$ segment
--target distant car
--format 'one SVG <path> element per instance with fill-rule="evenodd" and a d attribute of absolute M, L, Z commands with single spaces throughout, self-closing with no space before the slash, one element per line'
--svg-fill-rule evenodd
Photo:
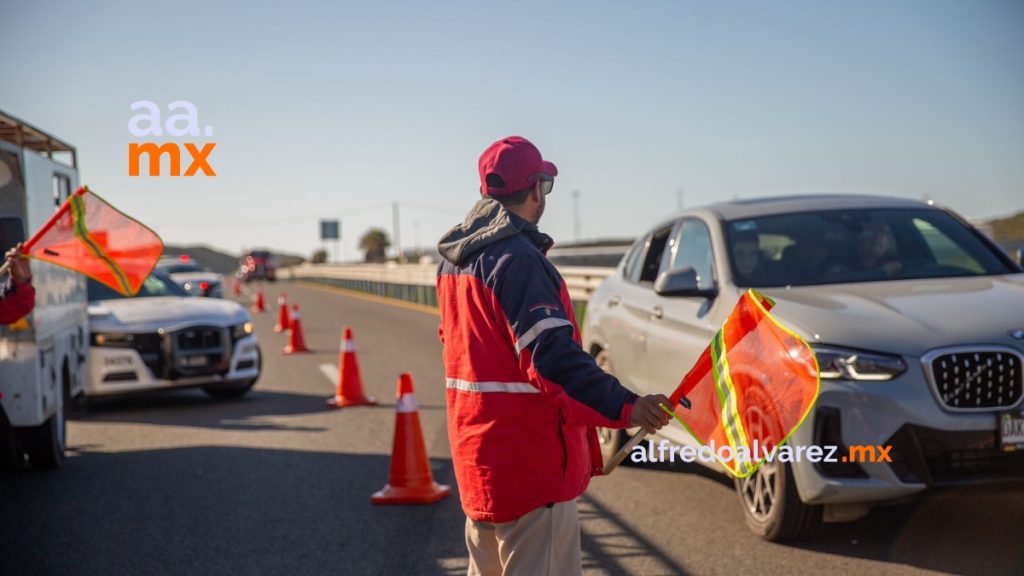
<path fill-rule="evenodd" d="M 163 273 L 190 295 L 217 298 L 223 298 L 223 275 L 208 271 L 197 262 L 185 255 L 175 258 L 163 258 L 157 264 L 156 271 Z"/>
<path fill-rule="evenodd" d="M 240 264 L 239 274 L 243 281 L 248 282 L 256 280 L 262 280 L 275 281 L 277 267 L 275 258 L 271 252 L 264 250 L 253 250 L 244 254 L 241 259 Z"/>
<path fill-rule="evenodd" d="M 737 201 L 688 210 L 663 221 L 638 240 L 614 272 L 594 294 L 585 313 L 584 345 L 602 365 L 639 394 L 670 392 L 699 357 L 746 288 L 756 288 L 777 302 L 772 314 L 806 340 L 816 352 L 821 372 L 821 394 L 810 415 L 789 441 L 794 445 L 853 446 L 891 446 L 891 462 L 765 463 L 751 476 L 734 482 L 749 527 L 764 539 L 779 541 L 812 535 L 823 520 L 853 520 L 875 504 L 906 498 L 932 487 L 1024 480 L 1024 450 L 1011 450 L 1024 442 L 1019 431 L 1024 424 L 1024 275 L 1019 265 L 959 216 L 929 203 L 865 196 L 815 196 Z M 668 426 L 658 433 L 680 446 L 697 443 L 681 426 Z M 606 454 L 615 452 L 622 440 L 621 431 L 601 430 Z"/>
<path fill-rule="evenodd" d="M 244 395 L 253 387 L 261 373 L 261 354 L 250 313 L 234 301 L 190 297 L 165 275 L 155 271 L 146 281 L 137 296 L 127 298 L 90 279 L 87 286 L 89 304 L 88 311 L 91 346 L 89 350 L 89 378 L 85 388 L 86 397 L 101 396 L 170 388 L 201 387 L 213 397 L 222 398 Z"/>

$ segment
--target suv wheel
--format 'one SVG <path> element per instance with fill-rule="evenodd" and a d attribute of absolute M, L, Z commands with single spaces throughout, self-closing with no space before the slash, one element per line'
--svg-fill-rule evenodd
<path fill-rule="evenodd" d="M 734 479 L 735 487 L 740 499 L 748 527 L 761 538 L 773 542 L 780 542 L 796 540 L 812 535 L 820 528 L 822 520 L 822 507 L 804 504 L 800 499 L 794 481 L 791 467 L 788 463 L 772 462 L 764 462 L 748 477 Z"/>

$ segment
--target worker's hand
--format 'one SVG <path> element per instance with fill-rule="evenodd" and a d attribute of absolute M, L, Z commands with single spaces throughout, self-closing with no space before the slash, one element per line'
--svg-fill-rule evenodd
<path fill-rule="evenodd" d="M 9 273 L 16 284 L 23 284 L 31 279 L 31 272 L 28 260 L 21 256 L 20 252 L 22 244 L 20 243 L 6 253 L 6 260 L 9 265 Z"/>
<path fill-rule="evenodd" d="M 671 403 L 664 395 L 658 394 L 638 397 L 634 402 L 633 408 L 630 419 L 631 426 L 637 427 L 641 427 L 649 434 L 653 433 L 668 424 L 670 417 L 659 406 L 663 405 L 671 410 Z"/>

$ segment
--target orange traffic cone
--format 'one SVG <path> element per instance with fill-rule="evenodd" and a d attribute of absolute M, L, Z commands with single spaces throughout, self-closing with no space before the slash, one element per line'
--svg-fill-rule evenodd
<path fill-rule="evenodd" d="M 373 504 L 423 504 L 436 502 L 452 494 L 450 486 L 438 484 L 434 482 L 425 448 L 410 374 L 404 373 L 400 375 L 398 384 L 396 410 L 396 424 L 388 482 L 382 490 L 373 494 L 371 500 Z"/>
<path fill-rule="evenodd" d="M 277 300 L 278 304 L 278 319 L 277 324 L 273 327 L 274 332 L 281 332 L 289 329 L 290 325 L 290 319 L 289 317 L 285 293 L 281 292 L 279 295 Z"/>
<path fill-rule="evenodd" d="M 233 279 L 233 293 L 235 297 L 239 297 L 242 295 L 241 282 L 237 277 Z"/>
<path fill-rule="evenodd" d="M 255 313 L 262 313 L 266 311 L 263 292 L 262 287 L 258 287 L 253 299 L 252 312 Z"/>
<path fill-rule="evenodd" d="M 355 348 L 352 329 L 346 326 L 343 331 L 343 336 L 339 356 L 339 377 L 335 396 L 326 400 L 329 407 L 338 408 L 349 406 L 377 404 L 376 399 L 366 396 L 363 389 Z"/>
<path fill-rule="evenodd" d="M 311 351 L 306 346 L 302 329 L 301 318 L 298 305 L 294 303 L 290 318 L 291 322 L 290 327 L 289 341 L 283 351 L 286 354 L 291 354 Z"/>

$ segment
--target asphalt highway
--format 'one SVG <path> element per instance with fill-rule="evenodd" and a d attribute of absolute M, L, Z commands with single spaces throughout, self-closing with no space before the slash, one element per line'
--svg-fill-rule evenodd
<path fill-rule="evenodd" d="M 0 574 L 148 575 L 153 574 L 373 574 L 463 574 L 466 567 L 462 513 L 456 495 L 432 506 L 371 506 L 370 495 L 386 483 L 394 419 L 395 384 L 400 371 L 413 374 L 426 444 L 437 482 L 454 484 L 445 427 L 444 384 L 435 313 L 365 299 L 314 286 L 280 283 L 267 285 L 266 301 L 272 308 L 280 289 L 301 306 L 306 339 L 313 353 L 283 356 L 285 336 L 273 333 L 274 311 L 256 316 L 256 325 L 264 355 L 264 375 L 251 394 L 239 400 L 217 401 L 194 389 L 101 402 L 69 423 L 69 456 L 63 469 L 54 473 L 24 472 L 0 474 Z M 915 504 L 877 509 L 859 522 L 826 525 L 817 538 L 794 546 L 762 542 L 747 530 L 731 482 L 694 465 L 672 469 L 621 467 L 608 477 L 596 479 L 580 502 L 586 574 L 918 574 L 936 571 L 969 574 L 1024 574 L 1024 489 L 989 489 L 938 492 Z M 325 400 L 334 390 L 321 365 L 336 365 L 342 327 L 353 327 L 366 391 L 380 400 L 379 406 L 327 410 Z"/>

